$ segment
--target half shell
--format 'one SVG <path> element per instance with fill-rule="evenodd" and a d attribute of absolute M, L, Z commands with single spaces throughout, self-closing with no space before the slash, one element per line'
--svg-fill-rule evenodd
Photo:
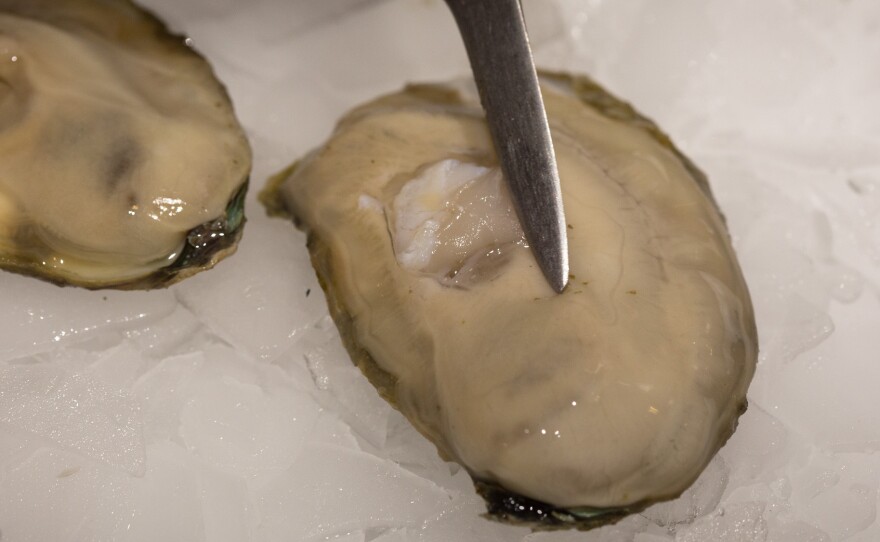
<path fill-rule="evenodd" d="M 308 235 L 313 264 L 327 295 L 329 307 L 352 357 L 377 387 L 442 453 L 468 468 L 493 517 L 545 526 L 593 527 L 679 494 L 693 482 L 735 428 L 756 363 L 756 332 L 750 299 L 723 222 L 703 176 L 653 124 L 585 78 L 543 74 L 542 85 L 559 166 L 569 233 L 571 275 L 569 287 L 559 296 L 549 288 L 520 236 L 502 183 L 493 184 L 496 159 L 476 94 L 460 85 L 417 85 L 354 109 L 340 121 L 329 142 L 271 182 L 262 197 L 272 211 L 292 214 Z"/>

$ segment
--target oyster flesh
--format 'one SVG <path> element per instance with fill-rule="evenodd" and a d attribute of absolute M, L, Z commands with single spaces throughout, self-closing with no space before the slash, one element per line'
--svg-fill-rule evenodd
<path fill-rule="evenodd" d="M 462 85 L 417 85 L 358 107 L 344 117 L 327 143 L 272 181 L 262 195 L 271 212 L 288 212 L 308 233 L 308 246 L 332 313 L 351 356 L 378 388 L 446 456 L 468 469 L 494 518 L 546 527 L 592 527 L 678 495 L 692 483 L 731 434 L 746 403 L 746 391 L 756 363 L 756 332 L 750 298 L 721 217 L 703 176 L 653 124 L 585 78 L 542 73 L 541 80 L 560 173 L 569 238 L 571 274 L 568 288 L 557 296 L 547 284 L 527 247 L 504 185 L 476 93 Z"/>
<path fill-rule="evenodd" d="M 235 249 L 244 220 L 241 208 L 251 163 L 250 147 L 234 115 L 228 95 L 205 60 L 180 37 L 169 33 L 160 21 L 127 0 L 0 0 L 0 263 L 0 268 L 31 275 L 60 284 L 72 284 L 92 288 L 146 288 L 166 285 L 208 267 Z"/>

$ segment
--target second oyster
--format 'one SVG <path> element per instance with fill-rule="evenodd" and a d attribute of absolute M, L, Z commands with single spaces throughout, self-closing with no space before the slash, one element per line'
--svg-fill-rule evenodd
<path fill-rule="evenodd" d="M 0 259 L 0 267 L 55 282 L 94 288 L 144 288 L 164 286 L 209 266 L 234 249 L 243 225 L 243 197 L 251 163 L 251 151 L 224 89 L 205 60 L 191 49 L 182 37 L 170 34 L 158 19 L 128 1 L 72 0 L 0 0 Z"/>

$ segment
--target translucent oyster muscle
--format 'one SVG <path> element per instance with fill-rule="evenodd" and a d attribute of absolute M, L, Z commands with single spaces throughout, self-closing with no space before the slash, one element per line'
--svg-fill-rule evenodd
<path fill-rule="evenodd" d="M 467 467 L 495 518 L 551 526 L 591 527 L 678 495 L 693 482 L 735 428 L 756 363 L 756 333 L 750 300 L 721 216 L 700 173 L 654 125 L 586 79 L 544 74 L 542 84 L 559 165 L 570 244 L 571 283 L 557 296 L 545 282 L 523 238 L 502 182 L 479 103 L 473 93 L 454 86 L 413 86 L 357 108 L 342 119 L 327 143 L 271 182 L 262 196 L 271 210 L 290 213 L 308 233 L 313 264 L 326 292 L 330 309 L 353 358 L 377 386 L 445 456 Z"/>
<path fill-rule="evenodd" d="M 127 0 L 0 0 L 0 267 L 59 283 L 90 287 L 141 288 L 163 286 L 210 266 L 233 249 L 241 233 L 243 196 L 251 162 L 251 151 L 224 89 L 205 60 L 192 50 L 182 37 L 169 34 L 162 23 Z"/>

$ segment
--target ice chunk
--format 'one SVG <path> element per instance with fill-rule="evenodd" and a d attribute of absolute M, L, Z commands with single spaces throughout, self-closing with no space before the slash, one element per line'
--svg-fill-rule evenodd
<path fill-rule="evenodd" d="M 614 84 L 614 89 L 638 105 L 640 109 L 669 129 L 670 123 L 680 123 L 682 110 L 687 110 L 687 91 L 695 76 L 711 62 L 711 56 L 718 41 L 714 23 L 711 19 L 712 7 L 698 0 L 686 0 L 661 6 L 649 1 L 637 2 L 618 16 L 625 20 L 620 22 L 614 41 L 618 47 L 612 50 L 606 50 L 596 75 Z M 581 30 L 586 36 L 591 32 L 588 27 Z M 640 66 L 639 70 L 626 69 L 634 65 Z M 648 88 L 644 81 L 651 81 Z"/>
<path fill-rule="evenodd" d="M 350 425 L 358 435 L 375 447 L 381 448 L 385 442 L 388 416 L 392 410 L 388 403 L 379 396 L 375 389 L 361 372 L 351 361 L 341 342 L 335 328 L 327 331 L 326 341 L 305 351 L 303 359 L 312 375 L 319 391 L 316 397 L 321 404 L 338 412 L 342 419 Z"/>
<path fill-rule="evenodd" d="M 835 220 L 832 225 L 842 242 L 838 246 L 845 244 L 844 249 L 857 260 L 854 264 L 858 269 L 870 269 L 880 263 L 880 168 L 875 166 L 850 172 L 844 180 L 850 191 L 828 191 L 825 201 L 833 211 Z"/>
<path fill-rule="evenodd" d="M 204 362 L 204 355 L 200 352 L 166 358 L 150 371 L 141 376 L 132 386 L 132 394 L 141 404 L 144 426 L 144 437 L 146 442 L 174 441 L 182 444 L 179 433 L 180 425 L 180 413 L 188 400 L 187 391 L 198 382 L 196 374 Z"/>
<path fill-rule="evenodd" d="M 818 446 L 843 452 L 863 452 L 880 450 L 880 409 L 875 383 L 880 381 L 880 365 L 876 362 L 880 348 L 880 336 L 877 332 L 878 297 L 864 296 L 850 305 L 833 304 L 830 308 L 830 316 L 836 321 L 849 322 L 846 326 L 838 328 L 830 338 L 799 358 L 798 362 L 767 374 L 766 396 L 779 406 L 772 412 L 783 421 Z"/>
<path fill-rule="evenodd" d="M 456 463 L 445 462 L 440 457 L 435 446 L 413 427 L 409 421 L 400 413 L 394 409 L 389 415 L 388 420 L 387 439 L 382 452 L 384 457 L 389 458 L 402 467 L 418 475 L 426 478 L 444 487 L 452 489 L 457 485 L 453 480 L 454 475 L 462 471 L 460 466 Z M 465 488 L 471 486 L 470 479 L 466 476 Z"/>
<path fill-rule="evenodd" d="M 67 360 L 63 363 L 68 369 L 72 369 L 72 365 L 85 372 L 111 389 L 127 395 L 131 387 L 139 378 L 153 369 L 160 362 L 142 349 L 128 341 L 123 340 L 119 343 L 98 352 L 81 352 L 77 349 L 70 349 L 66 351 L 65 358 L 77 353 L 84 358 L 80 363 L 72 364 Z"/>
<path fill-rule="evenodd" d="M 2 502 L 0 506 L 0 529 L 2 540 L 16 542 L 38 542 L 68 540 L 99 540 L 122 539 L 137 510 L 130 475 L 72 452 L 45 448 L 38 451 L 25 461 L 12 469 L 0 483 Z"/>
<path fill-rule="evenodd" d="M 202 465 L 199 469 L 197 479 L 200 495 L 202 515 L 204 521 L 205 539 L 209 542 L 240 542 L 252 540 L 257 528 L 258 519 L 255 508 L 251 501 L 246 481 L 244 477 Z"/>
<path fill-rule="evenodd" d="M 326 444 L 309 444 L 291 468 L 258 494 L 258 504 L 264 519 L 264 527 L 269 538 L 307 541 L 318 540 L 337 534 L 381 528 L 413 527 L 438 518 L 451 504 L 449 494 L 441 488 L 402 469 L 392 463 L 362 452 Z"/>
<path fill-rule="evenodd" d="M 637 533 L 633 539 L 633 542 L 675 542 L 671 535 L 666 534 L 652 533 Z"/>
<path fill-rule="evenodd" d="M 745 414 L 741 417 L 736 431 L 719 453 L 729 467 L 730 474 L 729 487 L 734 488 L 745 486 L 772 475 L 773 471 L 789 462 L 794 454 L 790 449 L 795 445 L 790 442 L 791 438 L 782 423 L 755 404 L 749 406 Z"/>
<path fill-rule="evenodd" d="M 133 347 L 155 358 L 160 359 L 174 354 L 178 354 L 196 350 L 211 342 L 212 339 L 202 323 L 187 309 L 178 304 L 173 312 L 166 317 L 142 327 L 129 327 L 123 333 Z"/>
<path fill-rule="evenodd" d="M 645 532 L 649 525 L 648 520 L 641 516 L 636 515 L 627 517 L 615 524 L 606 526 L 589 532 L 585 534 L 574 531 L 557 533 L 549 532 L 539 532 L 525 537 L 522 542 L 581 542 L 585 541 L 594 542 L 628 542 L 633 540 L 637 534 Z"/>
<path fill-rule="evenodd" d="M 759 502 L 748 502 L 727 505 L 717 510 L 712 514 L 700 518 L 691 525 L 683 526 L 676 535 L 676 542 L 764 542 L 767 537 L 767 526 L 763 517 L 765 505 Z"/>
<path fill-rule="evenodd" d="M 38 450 L 46 446 L 45 441 L 37 437 L 22 430 L 18 430 L 6 424 L 0 424 L 0 485 L 6 476 L 7 472 L 16 467 L 27 459 Z"/>
<path fill-rule="evenodd" d="M 721 455 L 715 457 L 692 486 L 685 491 L 680 497 L 674 500 L 653 505 L 641 514 L 661 526 L 670 526 L 681 523 L 689 523 L 715 510 L 720 501 L 728 482 L 728 474 L 729 470 Z"/>
<path fill-rule="evenodd" d="M 877 508 L 880 497 L 877 486 L 880 479 L 880 462 L 873 456 L 846 455 L 832 456 L 824 454 L 813 454 L 807 467 L 792 478 L 792 503 L 796 508 L 801 519 L 809 522 L 828 534 L 834 540 L 841 540 L 851 537 L 875 523 L 877 516 Z"/>
<path fill-rule="evenodd" d="M 676 135 L 696 136 L 705 131 L 764 131 L 768 136 L 787 143 L 793 140 L 789 134 L 799 130 L 804 132 L 820 124 L 815 115 L 805 115 L 804 110 L 823 111 L 821 99 L 810 91 L 831 78 L 823 75 L 840 63 L 835 53 L 795 6 L 782 2 L 763 2 L 758 7 L 735 3 L 706 4 L 697 0 L 680 0 L 661 4 L 648 1 L 629 2 L 621 7 L 607 2 L 578 2 L 566 13 L 575 39 L 572 58 L 566 65 L 572 67 L 578 59 L 577 70 L 593 67 L 591 71 Z M 748 28 L 748 40 L 744 39 L 744 28 Z"/>
<path fill-rule="evenodd" d="M 414 79 L 458 76 L 467 66 L 467 57 L 448 8 L 440 2 L 424 2 L 416 4 L 402 0 L 391 0 L 375 4 L 370 9 L 354 12 L 317 32 L 305 33 L 295 40 L 296 47 L 310 53 L 291 60 L 291 55 L 285 55 L 287 73 L 302 70 L 312 74 L 318 87 L 327 89 L 337 96 L 346 96 L 351 100 L 369 99 L 383 88 L 398 86 L 400 73 L 410 73 Z M 361 48 L 357 57 L 345 54 L 340 48 L 339 35 L 351 37 L 353 43 L 370 43 L 369 47 Z M 268 51 L 269 57 L 284 54 L 279 48 Z M 425 58 L 432 58 L 430 65 L 425 65 Z"/>
<path fill-rule="evenodd" d="M 321 295 L 307 296 L 306 290 L 320 291 L 307 257 L 301 249 L 303 241 L 284 221 L 269 222 L 264 218 L 251 220 L 247 224 L 248 234 L 240 244 L 235 258 L 208 273 L 201 274 L 175 286 L 175 291 L 182 304 L 193 313 L 223 340 L 247 353 L 255 359 L 271 361 L 291 346 L 297 333 L 314 322 L 316 314 L 326 309 Z M 260 242 L 247 242 L 258 238 Z M 261 272 L 269 268 L 273 272 Z"/>
<path fill-rule="evenodd" d="M 83 373 L 69 372 L 58 363 L 0 366 L 0 423 L 37 435 L 57 444 L 136 475 L 142 475 L 145 467 L 143 432 L 143 423 L 137 404 L 126 395 L 109 389 L 99 381 Z"/>
<path fill-rule="evenodd" d="M 324 410 L 318 416 L 312 431 L 308 438 L 310 442 L 328 444 L 344 448 L 359 450 L 360 448 L 358 441 L 349 425 L 344 422 L 334 413 Z"/>
<path fill-rule="evenodd" d="M 171 440 L 184 444 L 180 437 L 184 434 L 194 445 L 206 445 L 222 435 L 223 422 L 218 416 L 220 411 L 230 416 L 226 429 L 242 431 L 258 445 L 260 438 L 272 439 L 261 444 L 287 442 L 292 445 L 310 426 L 318 410 L 314 402 L 305 397 L 305 392 L 285 378 L 277 367 L 252 362 L 224 344 L 208 344 L 203 351 L 166 358 L 136 382 L 132 393 L 144 403 L 145 432 L 148 441 Z M 267 417 L 259 424 L 246 428 L 243 418 L 246 409 L 254 409 L 254 415 L 268 409 Z M 212 445 L 210 455 L 227 453 L 236 454 L 230 449 L 223 453 Z M 278 426 L 277 438 L 272 436 L 269 426 Z M 298 415 L 303 424 L 287 425 Z M 242 442 L 232 439 L 230 446 L 246 446 Z M 203 422 L 213 423 L 213 428 L 199 425 Z M 211 413 L 211 407 L 217 407 L 217 413 Z M 203 402 L 195 402 L 195 397 L 201 397 Z M 230 396 L 223 396 L 224 391 L 230 392 Z"/>
<path fill-rule="evenodd" d="M 170 442 L 153 444 L 148 450 L 149 464 L 144 478 L 132 480 L 130 518 L 125 528 L 125 538 L 132 540 L 155 541 L 178 540 L 190 542 L 207 542 L 199 485 L 197 476 L 198 464 L 179 446 Z"/>
<path fill-rule="evenodd" d="M 84 340 L 104 331 L 121 329 L 125 325 L 135 321 L 149 322 L 170 314 L 176 305 L 173 295 L 166 291 L 147 292 L 89 291 L 73 288 L 62 288 L 30 278 L 0 271 L 0 289 L 3 293 L 3 310 L 0 314 L 0 327 L 3 331 L 3 340 L 0 344 L 0 361 L 21 357 Z"/>
<path fill-rule="evenodd" d="M 145 433 L 147 442 L 160 442 L 168 440 L 178 443 L 213 467 L 248 478 L 250 482 L 258 485 L 285 469 L 292 463 L 311 431 L 321 409 L 308 394 L 284 377 L 277 367 L 250 361 L 226 345 L 207 345 L 203 351 L 168 358 L 142 377 L 134 387 L 134 395 L 144 404 Z"/>
<path fill-rule="evenodd" d="M 319 372 L 315 372 L 314 367 L 309 366 L 307 355 L 329 351 L 344 351 L 340 343 L 338 332 L 329 314 L 323 313 L 315 322 L 298 333 L 291 347 L 279 355 L 272 363 L 280 368 L 293 380 L 297 382 L 307 389 L 320 390 L 326 390 L 329 383 L 322 380 L 324 375 Z M 315 292 L 310 290 L 308 295 L 322 297 L 322 291 Z M 343 353 L 342 358 L 347 359 L 347 355 Z"/>
<path fill-rule="evenodd" d="M 308 395 L 291 393 L 282 394 L 266 390 L 257 385 L 243 382 L 221 373 L 201 380 L 187 395 L 187 401 L 180 414 L 181 425 L 180 434 L 188 449 L 209 464 L 221 469 L 253 479 L 255 484 L 262 484 L 290 466 L 303 446 L 318 416 L 318 408 Z M 212 361 L 209 356 L 202 368 L 209 366 Z"/>
<path fill-rule="evenodd" d="M 542 47 L 546 44 L 555 42 L 565 31 L 565 21 L 561 12 L 559 2 L 548 2 L 544 0 L 525 0 L 521 3 L 525 19 L 528 25 L 529 45 L 534 50 Z"/>
<path fill-rule="evenodd" d="M 277 17 L 277 2 L 261 2 L 243 13 L 239 13 L 235 7 L 235 0 L 224 0 L 183 4 L 170 0 L 153 0 L 147 3 L 163 14 L 167 21 L 175 26 L 189 22 L 186 26 L 190 35 L 200 48 L 216 49 L 218 53 L 226 53 L 230 51 L 221 37 L 227 34 L 229 14 L 234 14 L 240 31 L 253 36 L 257 43 L 282 39 L 327 24 L 352 12 L 377 2 L 377 0 L 337 0 L 331 3 L 315 4 L 308 0 L 294 0 L 287 2 L 286 17 Z"/>
<path fill-rule="evenodd" d="M 147 327 L 136 327 L 125 330 L 121 335 L 118 343 L 105 343 L 103 348 L 95 350 L 96 342 L 80 343 L 64 351 L 64 364 L 68 367 L 75 363 L 77 367 L 98 379 L 111 388 L 126 393 L 150 376 L 164 361 L 204 350 L 217 344 L 219 340 L 213 336 L 184 308 L 180 307 L 169 316 Z M 57 355 L 50 353 L 40 355 L 40 359 L 56 359 Z"/>
<path fill-rule="evenodd" d="M 480 516 L 485 510 L 480 498 L 474 495 L 456 498 L 452 506 L 443 511 L 442 516 L 435 521 L 427 522 L 420 526 L 391 529 L 386 530 L 370 542 L 446 542 L 453 540 L 465 539 L 469 542 L 503 542 L 519 540 L 529 532 L 526 528 L 488 522 Z M 560 537 L 561 533 L 557 533 L 556 538 Z"/>
<path fill-rule="evenodd" d="M 828 534 L 805 522 L 801 521 L 790 522 L 774 525 L 772 530 L 768 534 L 767 542 L 831 542 L 831 538 Z"/>

